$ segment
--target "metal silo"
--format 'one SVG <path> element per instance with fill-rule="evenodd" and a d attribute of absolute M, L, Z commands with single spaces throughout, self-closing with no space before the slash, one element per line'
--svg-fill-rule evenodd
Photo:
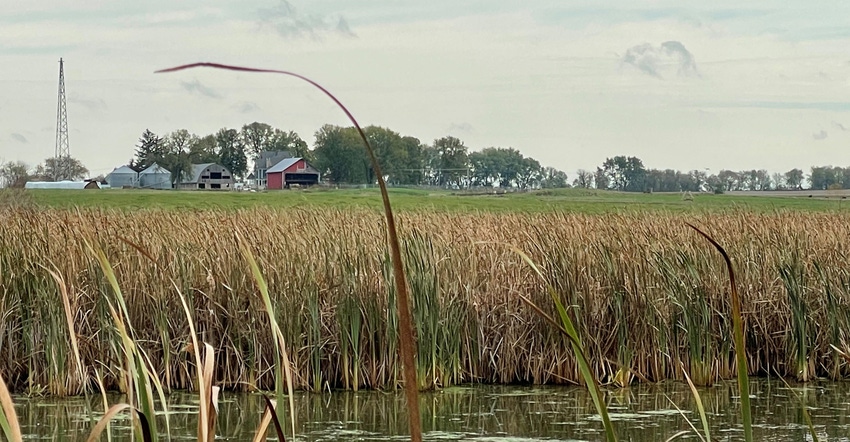
<path fill-rule="evenodd" d="M 138 173 L 126 165 L 115 169 L 106 177 L 106 181 L 111 188 L 136 187 L 138 186 Z"/>
<path fill-rule="evenodd" d="M 171 172 L 155 163 L 139 173 L 139 187 L 146 189 L 172 189 Z"/>

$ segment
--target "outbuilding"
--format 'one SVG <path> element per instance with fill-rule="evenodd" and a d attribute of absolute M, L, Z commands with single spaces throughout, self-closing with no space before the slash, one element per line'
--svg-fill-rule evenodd
<path fill-rule="evenodd" d="M 127 165 L 114 169 L 111 173 L 106 176 L 106 181 L 110 187 L 119 189 L 127 187 L 137 187 L 139 178 L 138 173 Z"/>
<path fill-rule="evenodd" d="M 287 158 L 282 160 L 266 171 L 267 185 L 267 189 L 279 189 L 288 188 L 292 185 L 308 186 L 320 183 L 320 172 L 306 161 L 302 158 Z"/>
<path fill-rule="evenodd" d="M 189 180 L 181 181 L 178 186 L 179 189 L 196 189 L 207 190 L 212 189 L 216 190 L 221 189 L 233 190 L 234 182 L 231 172 L 223 166 L 213 163 L 206 163 L 204 164 L 192 164 L 192 171 Z"/>
<path fill-rule="evenodd" d="M 281 161 L 288 158 L 293 158 L 289 151 L 261 151 L 255 160 L 254 169 L 252 172 L 253 177 L 249 175 L 248 179 L 252 186 L 258 189 L 262 189 L 267 187 L 267 171 L 272 167 Z"/>
<path fill-rule="evenodd" d="M 101 189 L 97 181 L 63 181 L 51 182 L 31 181 L 26 183 L 25 184 L 25 189 L 66 189 L 71 190 L 94 189 Z"/>
<path fill-rule="evenodd" d="M 171 179 L 172 175 L 168 170 L 160 166 L 156 163 L 153 163 L 152 165 L 139 173 L 139 187 L 146 189 L 172 189 L 172 183 Z"/>

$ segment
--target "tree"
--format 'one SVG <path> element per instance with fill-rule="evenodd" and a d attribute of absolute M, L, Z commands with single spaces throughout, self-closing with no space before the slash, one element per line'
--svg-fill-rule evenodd
<path fill-rule="evenodd" d="M 795 189 L 789 189 L 786 182 L 784 174 L 780 173 L 774 173 L 771 177 L 771 182 L 772 180 L 774 190 L 797 190 Z"/>
<path fill-rule="evenodd" d="M 185 129 L 180 129 L 170 133 L 166 137 L 161 140 L 164 148 L 163 151 L 170 153 L 188 152 L 188 151 L 192 144 L 196 143 L 199 139 L 197 135 L 191 133 Z"/>
<path fill-rule="evenodd" d="M 198 139 L 190 145 L 188 154 L 190 162 L 194 164 L 213 163 L 217 162 L 220 160 L 216 138 L 214 135 L 208 135 Z"/>
<path fill-rule="evenodd" d="M 368 174 L 371 168 L 359 135 L 354 127 L 345 127 L 326 125 L 316 132 L 314 145 L 315 165 L 331 182 L 356 184 L 368 182 Z"/>
<path fill-rule="evenodd" d="M 692 191 L 696 190 L 690 176 L 672 169 L 658 170 L 660 169 L 651 169 L 646 171 L 644 180 L 645 190 L 660 192 L 675 192 L 688 190 Z"/>
<path fill-rule="evenodd" d="M 201 140 L 198 136 L 190 133 L 184 129 L 173 131 L 162 140 L 163 146 L 163 156 L 155 161 L 161 166 L 171 172 L 171 177 L 172 183 L 178 183 L 190 176 L 192 171 L 192 161 L 190 155 L 190 149 Z"/>
<path fill-rule="evenodd" d="M 768 171 L 764 169 L 750 171 L 751 178 L 752 184 L 752 190 L 757 190 L 762 191 L 771 190 L 774 184 L 771 179 L 770 175 Z"/>
<path fill-rule="evenodd" d="M 569 187 L 568 177 L 566 173 L 552 167 L 546 167 L 542 172 L 543 177 L 540 184 L 542 188 L 564 188 Z"/>
<path fill-rule="evenodd" d="M 697 192 L 705 190 L 709 187 L 707 183 L 708 175 L 706 170 L 700 170 L 696 169 L 691 171 L 687 173 L 688 182 L 682 186 L 682 191 L 688 191 Z"/>
<path fill-rule="evenodd" d="M 427 145 L 422 145 L 422 152 L 423 184 L 434 186 L 439 186 L 441 178 L 440 173 L 440 154 L 436 147 Z"/>
<path fill-rule="evenodd" d="M 592 188 L 594 185 L 594 173 L 583 169 L 578 169 L 576 178 L 573 182 L 573 187 L 584 188 Z"/>
<path fill-rule="evenodd" d="M 143 170 L 159 160 L 164 156 L 164 144 L 162 139 L 147 128 L 142 134 L 137 145 L 134 167 L 139 171 Z"/>
<path fill-rule="evenodd" d="M 254 122 L 243 126 L 239 134 L 247 152 L 253 158 L 257 158 L 262 151 L 271 150 L 272 138 L 274 131 L 272 127 L 266 123 Z"/>
<path fill-rule="evenodd" d="M 402 184 L 405 170 L 417 166 L 409 164 L 407 156 L 407 152 L 402 138 L 398 133 L 386 128 L 375 126 L 369 126 L 364 129 L 364 132 L 371 145 L 382 172 L 388 182 L 394 184 Z M 370 164 L 368 178 L 369 182 L 374 182 L 376 178 L 373 169 Z"/>
<path fill-rule="evenodd" d="M 469 166 L 471 169 L 471 176 L 472 184 L 478 186 L 491 186 L 498 184 L 503 187 L 508 187 L 510 184 L 510 180 L 504 183 L 501 181 L 507 167 L 508 155 L 507 149 L 489 147 L 477 152 L 473 152 L 468 154 Z"/>
<path fill-rule="evenodd" d="M 537 160 L 529 157 L 525 157 L 520 161 L 519 166 L 515 173 L 514 181 L 517 187 L 524 189 L 540 187 L 540 183 L 543 178 L 543 168 Z"/>
<path fill-rule="evenodd" d="M 442 186 L 453 186 L 462 187 L 470 170 L 469 165 L 467 148 L 460 139 L 449 136 L 434 140 L 434 146 L 439 158 L 439 184 Z"/>
<path fill-rule="evenodd" d="M 804 172 L 798 168 L 794 168 L 784 174 L 784 182 L 786 187 L 793 190 L 801 190 L 804 179 Z"/>
<path fill-rule="evenodd" d="M 811 169 L 810 179 L 811 189 L 820 190 L 826 190 L 831 188 L 840 187 L 843 179 L 843 168 L 830 166 L 814 167 L 814 165 Z"/>
<path fill-rule="evenodd" d="M 88 175 L 89 171 L 79 160 L 72 157 L 58 158 L 52 157 L 46 159 L 43 165 L 36 168 L 36 175 L 41 179 L 55 181 L 59 179 L 76 180 L 84 179 Z M 67 175 L 59 178 L 60 170 L 67 170 Z M 63 166 L 62 162 L 66 162 Z"/>
<path fill-rule="evenodd" d="M 706 185 L 713 193 L 718 194 L 723 194 L 726 190 L 726 184 L 716 175 L 712 174 L 706 178 Z"/>
<path fill-rule="evenodd" d="M 595 185 L 597 189 L 608 189 L 610 185 L 610 180 L 604 169 L 597 167 L 593 180 Z"/>
<path fill-rule="evenodd" d="M 717 176 L 719 182 L 723 185 L 724 191 L 733 191 L 742 190 L 742 185 L 741 178 L 739 173 L 734 171 L 723 169 L 725 170 L 720 170 Z"/>
<path fill-rule="evenodd" d="M 221 128 L 215 135 L 215 139 L 219 156 L 219 164 L 225 167 L 235 176 L 242 177 L 247 173 L 247 158 L 245 152 L 245 147 L 239 136 L 239 132 L 234 129 Z"/>
<path fill-rule="evenodd" d="M 621 191 L 641 191 L 645 190 L 645 183 L 646 171 L 641 160 L 636 157 L 614 156 L 616 157 L 606 159 L 602 166 L 602 170 L 608 180 L 608 188 Z"/>
<path fill-rule="evenodd" d="M 28 172 L 29 168 L 25 163 L 19 161 L 15 162 L 8 162 L 0 166 L 0 187 L 9 188 L 23 188 L 30 177 Z"/>
<path fill-rule="evenodd" d="M 277 151 L 288 151 L 294 157 L 299 157 L 311 162 L 315 160 L 314 153 L 309 149 L 307 144 L 296 132 L 292 131 L 287 132 L 279 129 L 274 129 L 270 142 L 270 150 Z"/>
<path fill-rule="evenodd" d="M 401 184 L 415 184 L 420 185 L 425 184 L 425 171 L 426 167 L 425 146 L 423 146 L 419 139 L 411 136 L 403 136 L 401 139 L 402 148 L 406 154 L 404 155 L 405 161 L 404 168 L 399 172 L 398 179 Z"/>

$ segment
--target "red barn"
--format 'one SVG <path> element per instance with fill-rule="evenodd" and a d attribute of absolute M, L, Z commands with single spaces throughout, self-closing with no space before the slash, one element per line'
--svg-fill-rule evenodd
<path fill-rule="evenodd" d="M 314 185 L 320 182 L 320 172 L 302 158 L 286 158 L 277 163 L 266 171 L 267 183 L 267 189 L 281 189 L 288 188 L 293 184 L 304 186 Z"/>

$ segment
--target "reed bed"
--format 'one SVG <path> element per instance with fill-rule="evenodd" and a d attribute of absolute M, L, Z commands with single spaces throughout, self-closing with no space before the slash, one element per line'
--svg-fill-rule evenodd
<path fill-rule="evenodd" d="M 436 388 L 466 382 L 503 383 L 582 383 L 569 342 L 519 299 L 522 294 L 541 307 L 552 307 L 549 284 L 571 311 L 597 380 L 614 384 L 682 378 L 682 365 L 696 384 L 706 385 L 736 376 L 729 289 L 724 262 L 685 222 L 697 225 L 724 246 L 735 264 L 742 302 L 749 373 L 806 380 L 814 377 L 847 378 L 850 370 L 837 349 L 846 349 L 850 327 L 850 218 L 843 214 L 733 212 L 701 215 L 639 213 L 597 215 L 567 214 L 405 213 L 398 216 L 418 341 L 417 370 L 420 388 Z M 13 391 L 67 396 L 97 389 L 98 372 L 106 389 L 126 389 L 120 369 L 125 358 L 107 300 L 112 289 L 86 242 L 99 246 L 112 266 L 127 307 L 127 319 L 166 389 L 197 389 L 195 359 L 188 350 L 190 332 L 178 290 L 191 308 L 199 341 L 210 343 L 215 349 L 216 385 L 233 390 L 274 390 L 276 343 L 270 332 L 269 320 L 236 236 L 246 242 L 265 278 L 292 365 L 295 389 L 396 389 L 402 382 L 398 348 L 398 325 L 385 223 L 379 212 L 314 208 L 287 210 L 253 209 L 226 213 L 201 210 L 191 212 L 33 209 L 13 206 L 0 212 L 0 374 Z M 518 248 L 539 266 L 545 278 L 541 281 L 506 243 Z"/>

